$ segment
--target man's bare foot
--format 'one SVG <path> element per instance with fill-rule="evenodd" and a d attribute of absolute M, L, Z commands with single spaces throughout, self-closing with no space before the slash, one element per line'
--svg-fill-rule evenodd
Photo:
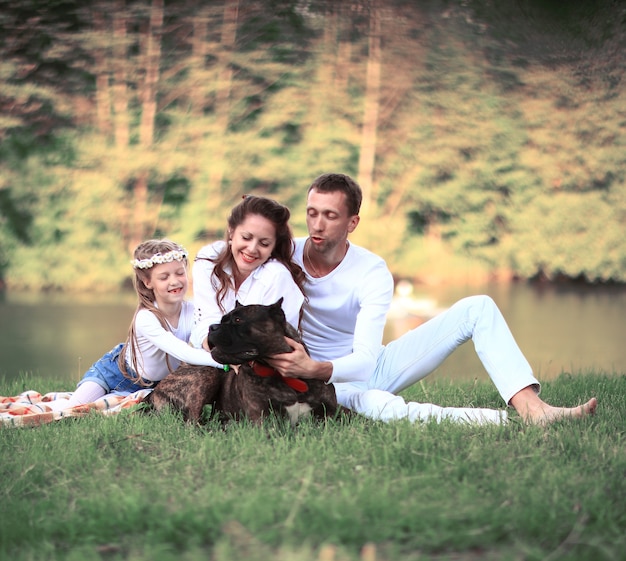
<path fill-rule="evenodd" d="M 594 414 L 597 406 L 597 399 L 594 397 L 584 404 L 573 408 L 557 407 L 546 405 L 538 410 L 531 411 L 527 409 L 526 415 L 519 413 L 528 424 L 547 425 L 557 420 L 568 418 L 580 418 Z"/>
<path fill-rule="evenodd" d="M 510 403 L 516 410 L 522 419 L 529 424 L 546 425 L 558 420 L 568 418 L 581 418 L 586 416 L 595 414 L 597 406 L 597 399 L 594 397 L 584 404 L 579 406 L 570 408 L 566 407 L 554 407 L 542 401 L 530 386 L 519 392 L 511 399 Z"/>

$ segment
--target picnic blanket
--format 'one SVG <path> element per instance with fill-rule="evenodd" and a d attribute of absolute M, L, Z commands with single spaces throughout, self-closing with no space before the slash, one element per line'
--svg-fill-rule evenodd
<path fill-rule="evenodd" d="M 99 412 L 105 415 L 112 415 L 139 404 L 153 389 L 143 389 L 128 395 L 108 394 L 91 403 L 76 406 L 55 411 L 49 404 L 57 399 L 68 399 L 72 396 L 72 392 L 54 392 L 43 395 L 36 391 L 28 390 L 16 396 L 4 397 L 0 395 L 0 427 L 14 427 L 37 426 L 66 418 L 83 416 L 93 411 Z"/>

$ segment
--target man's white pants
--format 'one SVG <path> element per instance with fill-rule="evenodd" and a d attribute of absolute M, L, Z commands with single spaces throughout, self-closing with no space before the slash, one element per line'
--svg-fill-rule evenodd
<path fill-rule="evenodd" d="M 343 405 L 370 418 L 386 421 L 398 419 L 407 419 L 411 421 L 435 419 L 439 421 L 445 418 L 462 422 L 487 423 L 503 423 L 508 416 L 505 411 L 500 410 L 473 408 L 444 408 L 431 404 L 408 402 L 396 394 L 430 374 L 460 345 L 471 339 L 481 362 L 506 404 L 521 389 L 532 385 L 538 392 L 540 387 L 528 362 L 517 345 L 505 320 L 494 301 L 488 296 L 481 295 L 464 298 L 442 313 L 385 346 L 379 355 L 376 368 L 368 382 L 335 384 L 338 401 Z"/>

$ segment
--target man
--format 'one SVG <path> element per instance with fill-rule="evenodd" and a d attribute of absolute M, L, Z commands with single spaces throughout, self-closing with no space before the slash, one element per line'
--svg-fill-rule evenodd
<path fill-rule="evenodd" d="M 393 295 L 393 279 L 384 261 L 369 251 L 348 242 L 348 235 L 358 227 L 362 196 L 360 187 L 351 177 L 341 174 L 322 174 L 309 187 L 307 198 L 307 225 L 310 236 L 296 240 L 295 259 L 307 274 L 306 294 L 308 298 L 301 323 L 303 338 L 310 352 L 309 357 L 301 344 L 289 339 L 294 352 L 273 356 L 272 365 L 284 376 L 320 379 L 334 384 L 340 404 L 373 419 L 388 420 L 406 418 L 412 421 L 447 418 L 460 421 L 498 423 L 506 421 L 506 411 L 472 408 L 444 408 L 431 404 L 408 402 L 396 394 L 431 373 L 454 350 L 469 339 L 473 340 L 478 356 L 507 405 L 511 405 L 526 422 L 533 423 L 548 423 L 562 417 L 581 417 L 595 412 L 597 401 L 595 397 L 575 408 L 553 407 L 539 398 L 539 385 L 495 303 L 487 296 L 475 296 L 462 299 L 446 311 L 385 346 L 381 343 L 388 309 Z"/>

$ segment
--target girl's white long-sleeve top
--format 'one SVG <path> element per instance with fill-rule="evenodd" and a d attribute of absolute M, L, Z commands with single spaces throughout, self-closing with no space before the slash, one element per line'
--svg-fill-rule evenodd
<path fill-rule="evenodd" d="M 213 360 L 210 353 L 202 349 L 193 348 L 188 342 L 192 330 L 194 305 L 188 301 L 183 301 L 180 317 L 176 329 L 169 324 L 170 332 L 163 327 L 156 316 L 151 311 L 144 309 L 139 311 L 135 318 L 135 327 L 139 352 L 138 359 L 138 374 L 143 378 L 152 381 L 160 381 L 170 372 L 165 358 L 168 354 L 170 367 L 174 370 L 183 362 L 196 365 L 215 366 L 221 365 Z M 127 365 L 132 366 L 132 352 L 129 345 L 126 354 Z"/>

